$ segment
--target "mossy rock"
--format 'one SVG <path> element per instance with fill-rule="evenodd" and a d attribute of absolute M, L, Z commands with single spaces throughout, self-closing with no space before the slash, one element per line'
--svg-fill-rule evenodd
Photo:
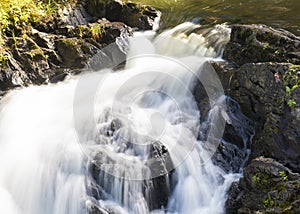
<path fill-rule="evenodd" d="M 269 62 L 285 62 L 297 64 L 300 64 L 300 38 L 296 36 L 289 32 L 279 29 L 274 29 L 270 27 L 263 25 L 233 25 L 232 27 L 231 38 L 225 49 L 224 54 L 225 59 L 235 63 L 240 66 L 246 63 Z"/>
<path fill-rule="evenodd" d="M 241 213 L 242 210 L 247 210 L 247 213 L 254 213 L 258 212 L 265 213 L 299 213 L 299 207 L 295 206 L 299 203 L 300 191 L 299 187 L 300 183 L 300 175 L 292 172 L 287 168 L 274 160 L 269 158 L 260 157 L 251 161 L 249 165 L 244 170 L 244 177 L 229 190 L 229 196 L 227 202 L 227 213 Z"/>
<path fill-rule="evenodd" d="M 82 40 L 75 38 L 62 38 L 64 39 L 59 39 L 55 41 L 55 46 L 57 50 L 63 61 L 64 66 L 70 68 L 82 68 L 84 67 L 84 63 L 86 59 L 82 52 L 81 48 L 83 43 Z"/>

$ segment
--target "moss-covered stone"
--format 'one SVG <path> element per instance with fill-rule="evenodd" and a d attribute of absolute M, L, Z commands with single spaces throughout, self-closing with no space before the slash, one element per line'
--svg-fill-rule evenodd
<path fill-rule="evenodd" d="M 76 38 L 65 38 L 63 39 L 59 39 L 56 41 L 55 42 L 55 46 L 58 51 L 59 54 L 63 60 L 63 63 L 65 67 L 83 68 L 84 66 L 85 58 L 82 52 L 81 47 L 83 43 L 81 42 L 83 41 Z"/>
<path fill-rule="evenodd" d="M 285 62 L 297 64 L 300 64 L 300 38 L 287 31 L 275 29 L 268 27 L 264 25 L 234 25 L 232 28 L 231 39 L 226 48 L 224 52 L 224 58 L 237 64 L 240 66 L 246 63 L 269 62 Z"/>
<path fill-rule="evenodd" d="M 298 204 L 300 192 L 299 186 L 300 184 L 300 175 L 293 173 L 287 168 L 272 159 L 260 157 L 251 161 L 251 163 L 244 169 L 244 178 L 241 179 L 238 186 L 232 186 L 227 203 L 228 207 L 227 208 L 227 213 L 242 213 L 241 210 L 248 210 L 248 213 L 254 213 L 258 212 L 267 213 L 298 213 L 300 209 L 294 204 Z"/>
<path fill-rule="evenodd" d="M 2 53 L 0 53 L 0 67 L 4 68 L 7 67 L 8 56 L 7 53 L 4 52 L 6 51 L 2 51 Z"/>
<path fill-rule="evenodd" d="M 89 59 L 98 53 L 100 49 L 107 45 L 115 42 L 118 37 L 122 37 L 122 40 L 131 34 L 131 28 L 123 24 L 129 19 L 124 17 L 120 18 L 114 7 L 105 7 L 106 12 L 110 15 L 110 20 L 117 20 L 123 22 L 112 22 L 104 17 L 100 19 L 87 12 L 87 6 L 97 1 L 73 0 L 69 1 L 59 0 L 55 0 L 48 3 L 42 0 L 28 0 L 26 6 L 22 3 L 14 6 L 15 0 L 11 6 L 5 4 L 0 10 L 0 67 L 1 71 L 0 82 L 0 94 L 4 93 L 9 89 L 20 86 L 26 86 L 29 84 L 40 84 L 50 82 L 55 82 L 63 79 L 68 73 L 73 72 L 79 73 L 81 69 L 85 67 Z M 107 65 L 107 61 L 113 60 L 108 57 L 100 59 L 106 62 L 96 62 L 99 64 Z M 117 5 L 120 4 L 115 1 L 108 1 L 104 4 Z M 121 47 L 125 49 L 118 54 L 123 56 L 126 48 Z M 7 13 L 15 14 L 7 17 Z M 124 42 L 123 46 L 127 46 L 127 42 Z M 102 66 L 97 66 L 97 69 L 102 68 Z M 12 12 L 12 8 L 17 9 Z M 115 14 L 115 19 L 111 16 Z M 22 7 L 22 11 L 18 10 Z M 15 21 L 11 19 L 15 17 Z"/>

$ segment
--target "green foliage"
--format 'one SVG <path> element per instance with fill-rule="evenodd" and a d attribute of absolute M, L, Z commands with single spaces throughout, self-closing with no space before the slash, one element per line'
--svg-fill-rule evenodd
<path fill-rule="evenodd" d="M 269 49 L 269 44 L 265 43 L 263 46 L 263 50 L 265 51 Z"/>
<path fill-rule="evenodd" d="M 30 26 L 32 22 L 39 22 L 44 17 L 49 15 L 60 8 L 64 3 L 69 2 L 73 2 L 76 0 L 1 0 L 0 15 L 0 32 L 9 36 L 13 35 L 17 36 L 21 35 L 23 30 Z"/>
<path fill-rule="evenodd" d="M 272 202 L 272 201 L 268 196 L 263 202 L 264 207 L 267 208 L 271 206 Z"/>
<path fill-rule="evenodd" d="M 288 86 L 286 86 L 286 92 L 289 96 L 291 93 L 291 88 Z"/>
<path fill-rule="evenodd" d="M 0 56 L 0 67 L 6 67 L 8 58 L 8 55 L 4 53 L 1 53 Z"/>
<path fill-rule="evenodd" d="M 288 71 L 285 74 L 284 78 L 284 82 L 286 86 L 287 105 L 291 108 L 295 106 L 297 104 L 292 95 L 293 95 L 294 90 L 295 90 L 300 87 L 300 65 L 294 65 L 294 64 L 290 66 Z"/>
<path fill-rule="evenodd" d="M 105 31 L 103 27 L 104 26 L 102 26 L 97 23 L 93 24 L 92 24 L 91 28 L 90 28 L 92 36 L 92 38 L 96 40 L 100 38 L 102 34 L 103 35 L 105 32 Z"/>
<path fill-rule="evenodd" d="M 294 64 L 290 66 L 289 69 L 294 72 L 295 72 L 300 69 L 300 65 L 294 65 Z"/>
<path fill-rule="evenodd" d="M 92 25 L 91 30 L 92 36 L 95 40 L 96 39 L 100 36 L 99 35 L 100 30 L 98 25 Z"/>
<path fill-rule="evenodd" d="M 279 174 L 282 180 L 282 181 L 286 181 L 288 178 L 288 177 L 284 171 L 280 171 Z"/>
<path fill-rule="evenodd" d="M 287 103 L 287 104 L 289 107 L 293 107 L 297 104 L 294 99 L 289 99 Z"/>
<path fill-rule="evenodd" d="M 259 175 L 257 174 L 255 174 L 252 178 L 253 181 L 258 184 L 259 182 L 260 184 L 261 179 Z"/>

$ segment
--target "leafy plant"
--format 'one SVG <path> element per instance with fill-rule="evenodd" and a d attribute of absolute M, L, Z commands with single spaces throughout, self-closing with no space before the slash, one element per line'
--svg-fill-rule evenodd
<path fill-rule="evenodd" d="M 252 178 L 252 180 L 256 183 L 260 183 L 261 179 L 259 175 L 257 174 L 255 174 Z"/>
<path fill-rule="evenodd" d="M 263 45 L 263 50 L 265 51 L 269 49 L 269 45 L 267 43 Z"/>
<path fill-rule="evenodd" d="M 1 53 L 0 56 L 0 67 L 5 67 L 8 59 L 8 55 L 6 54 Z"/>
<path fill-rule="evenodd" d="M 297 104 L 295 100 L 293 99 L 289 99 L 287 103 L 287 104 L 289 107 L 293 107 Z"/>
<path fill-rule="evenodd" d="M 92 35 L 93 39 L 95 39 L 95 40 L 99 38 L 101 35 L 105 33 L 105 31 L 103 27 L 103 26 L 100 25 L 96 23 L 97 24 L 92 24 L 91 28 L 90 28 Z"/>
<path fill-rule="evenodd" d="M 266 208 L 270 207 L 272 202 L 270 198 L 268 196 L 263 202 L 265 208 Z"/>
<path fill-rule="evenodd" d="M 286 92 L 289 96 L 291 93 L 291 88 L 288 86 L 286 86 Z"/>
<path fill-rule="evenodd" d="M 280 171 L 279 174 L 282 180 L 282 181 L 286 181 L 288 178 L 288 177 L 284 171 Z"/>

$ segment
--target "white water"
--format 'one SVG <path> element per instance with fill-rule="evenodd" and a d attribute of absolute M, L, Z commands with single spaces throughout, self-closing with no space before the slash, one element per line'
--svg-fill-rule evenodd
<path fill-rule="evenodd" d="M 137 34 L 133 39 L 126 68 L 122 71 L 112 73 L 109 69 L 77 76 L 58 84 L 38 87 L 34 86 L 9 93 L 1 102 L 0 109 L 0 214 L 73 214 L 86 213 L 86 206 L 95 202 L 87 192 L 86 184 L 92 182 L 88 172 L 87 166 L 98 153 L 113 160 L 100 166 L 102 171 L 99 175 L 101 184 L 108 196 L 98 200 L 97 206 L 106 209 L 111 208 L 120 213 L 149 213 L 148 197 L 144 197 L 142 179 L 155 177 L 145 165 L 149 157 L 151 143 L 158 140 L 168 149 L 175 171 L 174 176 L 177 180 L 166 207 L 151 212 L 162 213 L 166 210 L 183 214 L 202 213 L 223 213 L 227 189 L 234 180 L 238 179 L 239 175 L 228 174 L 210 161 L 211 152 L 214 148 L 215 142 L 198 142 L 200 114 L 192 94 L 194 80 L 204 72 L 203 65 L 208 58 L 216 58 L 220 56 L 223 46 L 228 40 L 229 30 L 222 26 L 205 33 L 206 37 L 195 34 L 184 34 L 199 27 L 195 25 L 186 23 L 157 37 L 150 31 L 146 35 Z M 222 115 L 222 104 L 218 105 L 221 93 L 211 95 L 214 107 L 210 114 L 212 118 Z M 117 118 L 122 121 L 123 127 L 113 132 L 109 128 L 112 120 Z M 224 125 L 224 120 L 220 118 L 219 123 L 213 123 L 216 127 Z M 118 164 L 111 165 L 111 161 Z M 147 183 L 151 189 L 151 183 Z"/>

